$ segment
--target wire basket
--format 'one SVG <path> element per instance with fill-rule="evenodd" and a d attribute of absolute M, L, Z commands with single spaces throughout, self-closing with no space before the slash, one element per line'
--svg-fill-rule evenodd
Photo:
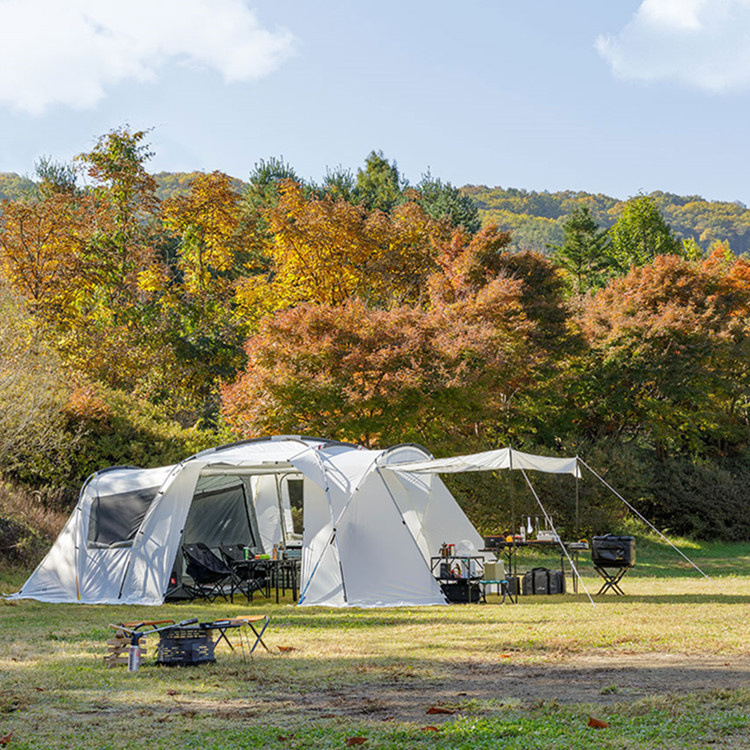
<path fill-rule="evenodd" d="M 211 629 L 199 627 L 175 627 L 160 632 L 160 641 L 157 648 L 156 664 L 183 666 L 215 662 L 214 650 L 215 642 Z"/>

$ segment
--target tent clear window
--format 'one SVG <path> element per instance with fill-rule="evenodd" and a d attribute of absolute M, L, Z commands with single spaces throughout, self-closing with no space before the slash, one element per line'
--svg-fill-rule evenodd
<path fill-rule="evenodd" d="M 131 544 L 158 489 L 157 487 L 132 492 L 100 496 L 95 499 L 91 507 L 88 532 L 88 546 L 95 547 L 127 546 Z"/>
<path fill-rule="evenodd" d="M 303 493 L 304 481 L 301 479 L 288 479 L 287 483 L 292 522 L 293 527 L 292 531 L 296 534 L 303 534 L 303 513 L 304 497 Z"/>

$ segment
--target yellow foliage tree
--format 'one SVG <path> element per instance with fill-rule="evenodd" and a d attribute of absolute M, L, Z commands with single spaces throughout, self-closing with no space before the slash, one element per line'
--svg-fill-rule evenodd
<path fill-rule="evenodd" d="M 356 296 L 375 306 L 384 306 L 417 301 L 424 291 L 426 279 L 436 268 L 437 247 L 447 234 L 445 225 L 431 219 L 415 203 L 408 203 L 387 214 L 377 210 L 369 213 L 362 207 L 328 196 L 320 198 L 307 195 L 297 183 L 285 180 L 279 187 L 278 200 L 265 208 L 264 215 L 270 239 L 268 249 L 272 266 L 271 277 L 262 281 L 257 278 L 246 281 L 238 293 L 246 308 L 277 309 L 307 302 L 337 306 Z"/>

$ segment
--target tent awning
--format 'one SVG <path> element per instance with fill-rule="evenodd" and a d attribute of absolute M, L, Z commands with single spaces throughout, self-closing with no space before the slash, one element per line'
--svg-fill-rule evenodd
<path fill-rule="evenodd" d="M 508 469 L 515 470 L 532 470 L 557 474 L 570 474 L 580 478 L 580 471 L 577 457 L 555 458 L 524 453 L 510 448 L 430 460 L 392 463 L 380 467 L 387 470 L 423 474 L 452 473 L 500 470 Z"/>

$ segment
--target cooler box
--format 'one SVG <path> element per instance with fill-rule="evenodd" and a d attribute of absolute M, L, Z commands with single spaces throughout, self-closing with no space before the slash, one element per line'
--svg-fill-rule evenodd
<path fill-rule="evenodd" d="M 603 536 L 594 536 L 591 545 L 591 556 L 594 566 L 602 568 L 626 568 L 633 567 L 635 563 L 635 538 L 631 536 L 622 536 L 607 535 Z"/>
<path fill-rule="evenodd" d="M 505 566 L 504 561 L 500 560 L 500 561 L 485 562 L 483 569 L 483 580 L 493 580 L 501 581 L 505 579 Z"/>

